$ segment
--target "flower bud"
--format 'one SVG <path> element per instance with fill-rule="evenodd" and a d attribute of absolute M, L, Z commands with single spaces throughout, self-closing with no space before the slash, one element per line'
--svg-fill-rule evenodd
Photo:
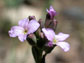
<path fill-rule="evenodd" d="M 48 12 L 47 17 L 48 18 L 53 19 L 54 17 L 55 15 L 56 17 L 56 12 L 51 5 L 48 11 L 48 8 L 46 11 Z"/>
<path fill-rule="evenodd" d="M 35 19 L 35 16 L 29 16 L 28 19 L 29 17 L 29 21 Z"/>
<path fill-rule="evenodd" d="M 31 34 L 27 36 L 27 41 L 28 41 L 31 46 L 32 44 L 32 46 L 36 44 L 37 40 L 36 41 L 36 36 L 33 34 Z"/>
<path fill-rule="evenodd" d="M 45 28 L 50 28 L 54 30 L 55 31 L 57 26 L 57 22 L 56 19 L 52 19 L 54 20 L 46 20 L 45 24 Z"/>
<path fill-rule="evenodd" d="M 44 21 L 43 23 L 42 19 L 38 19 L 40 20 L 38 21 L 40 25 L 40 29 L 44 27 Z"/>

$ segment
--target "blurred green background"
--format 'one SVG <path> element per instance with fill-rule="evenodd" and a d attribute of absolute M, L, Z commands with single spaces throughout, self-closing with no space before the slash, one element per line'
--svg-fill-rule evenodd
<path fill-rule="evenodd" d="M 37 22 L 41 17 L 43 20 L 44 21 L 46 13 L 46 8 L 49 8 L 50 5 L 52 5 L 56 11 L 57 13 L 57 14 L 56 18 L 58 22 L 57 33 L 60 32 L 62 32 L 70 34 L 70 38 L 69 38 L 65 41 L 69 42 L 69 43 L 71 47 L 70 51 L 65 53 L 61 48 L 57 47 L 51 52 L 53 53 L 48 54 L 48 56 L 46 58 L 46 63 L 84 63 L 84 0 L 0 0 L 0 63 L 34 63 L 34 61 L 31 51 L 31 47 L 26 41 L 24 42 L 23 43 L 18 40 L 18 38 L 10 38 L 8 34 L 9 29 L 10 31 L 11 26 L 17 25 L 18 21 L 32 15 L 36 16 Z"/>

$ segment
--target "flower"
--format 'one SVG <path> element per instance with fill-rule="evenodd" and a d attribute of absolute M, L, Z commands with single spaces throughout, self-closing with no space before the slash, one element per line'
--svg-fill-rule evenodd
<path fill-rule="evenodd" d="M 48 9 L 46 10 L 50 16 L 51 19 L 53 19 L 56 14 L 56 12 L 51 5 L 48 11 Z"/>
<path fill-rule="evenodd" d="M 9 30 L 9 36 L 12 37 L 17 37 L 18 35 L 18 39 L 22 42 L 25 40 L 26 40 L 28 34 L 33 33 L 38 29 L 40 25 L 36 20 L 32 20 L 30 21 L 26 18 L 24 19 L 19 21 L 18 26 L 14 26 L 10 29 L 12 30 Z"/>
<path fill-rule="evenodd" d="M 55 33 L 52 29 L 46 28 L 48 29 L 44 28 L 42 30 L 47 39 L 49 40 L 48 45 L 50 47 L 54 45 L 52 44 L 55 44 L 60 47 L 66 52 L 69 51 L 70 47 L 70 46 L 67 42 L 63 41 L 66 40 L 69 36 L 69 34 L 65 34 L 60 32 L 59 34 L 55 34 Z"/>

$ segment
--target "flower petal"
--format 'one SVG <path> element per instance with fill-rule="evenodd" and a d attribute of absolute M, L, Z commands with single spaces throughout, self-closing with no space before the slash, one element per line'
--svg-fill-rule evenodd
<path fill-rule="evenodd" d="M 28 34 L 33 33 L 39 28 L 40 24 L 35 20 L 31 20 L 29 23 L 28 28 Z"/>
<path fill-rule="evenodd" d="M 16 37 L 18 35 L 15 34 L 13 29 L 12 29 L 8 31 L 10 37 Z"/>
<path fill-rule="evenodd" d="M 53 8 L 51 5 L 49 10 L 55 12 L 54 8 Z"/>
<path fill-rule="evenodd" d="M 26 18 L 24 19 L 19 21 L 18 25 L 19 23 L 19 27 L 20 26 L 26 29 L 28 28 L 28 22 L 29 22 L 28 18 Z"/>
<path fill-rule="evenodd" d="M 66 42 L 57 42 L 56 45 L 61 47 L 65 52 L 69 51 L 70 47 L 70 45 Z"/>
<path fill-rule="evenodd" d="M 15 37 L 21 34 L 23 34 L 24 29 L 22 27 L 18 26 L 13 26 L 9 32 L 9 36 L 11 37 Z"/>
<path fill-rule="evenodd" d="M 23 41 L 26 40 L 27 35 L 24 35 L 22 34 L 18 36 L 18 38 L 21 42 L 25 42 Z"/>
<path fill-rule="evenodd" d="M 56 34 L 55 37 L 58 41 L 63 41 L 67 39 L 70 35 L 69 34 L 65 34 L 60 32 L 57 36 Z"/>
<path fill-rule="evenodd" d="M 53 40 L 55 36 L 55 32 L 51 29 L 47 28 L 48 29 L 44 28 L 42 30 L 44 34 L 47 38 L 49 41 L 53 41 Z"/>

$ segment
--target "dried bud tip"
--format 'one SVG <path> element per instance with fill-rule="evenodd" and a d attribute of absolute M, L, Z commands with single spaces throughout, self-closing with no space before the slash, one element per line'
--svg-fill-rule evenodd
<path fill-rule="evenodd" d="M 36 16 L 29 16 L 28 19 L 29 17 L 29 21 L 36 18 L 34 17 Z"/>
<path fill-rule="evenodd" d="M 44 34 L 41 32 L 40 34 L 41 38 L 44 38 Z"/>

